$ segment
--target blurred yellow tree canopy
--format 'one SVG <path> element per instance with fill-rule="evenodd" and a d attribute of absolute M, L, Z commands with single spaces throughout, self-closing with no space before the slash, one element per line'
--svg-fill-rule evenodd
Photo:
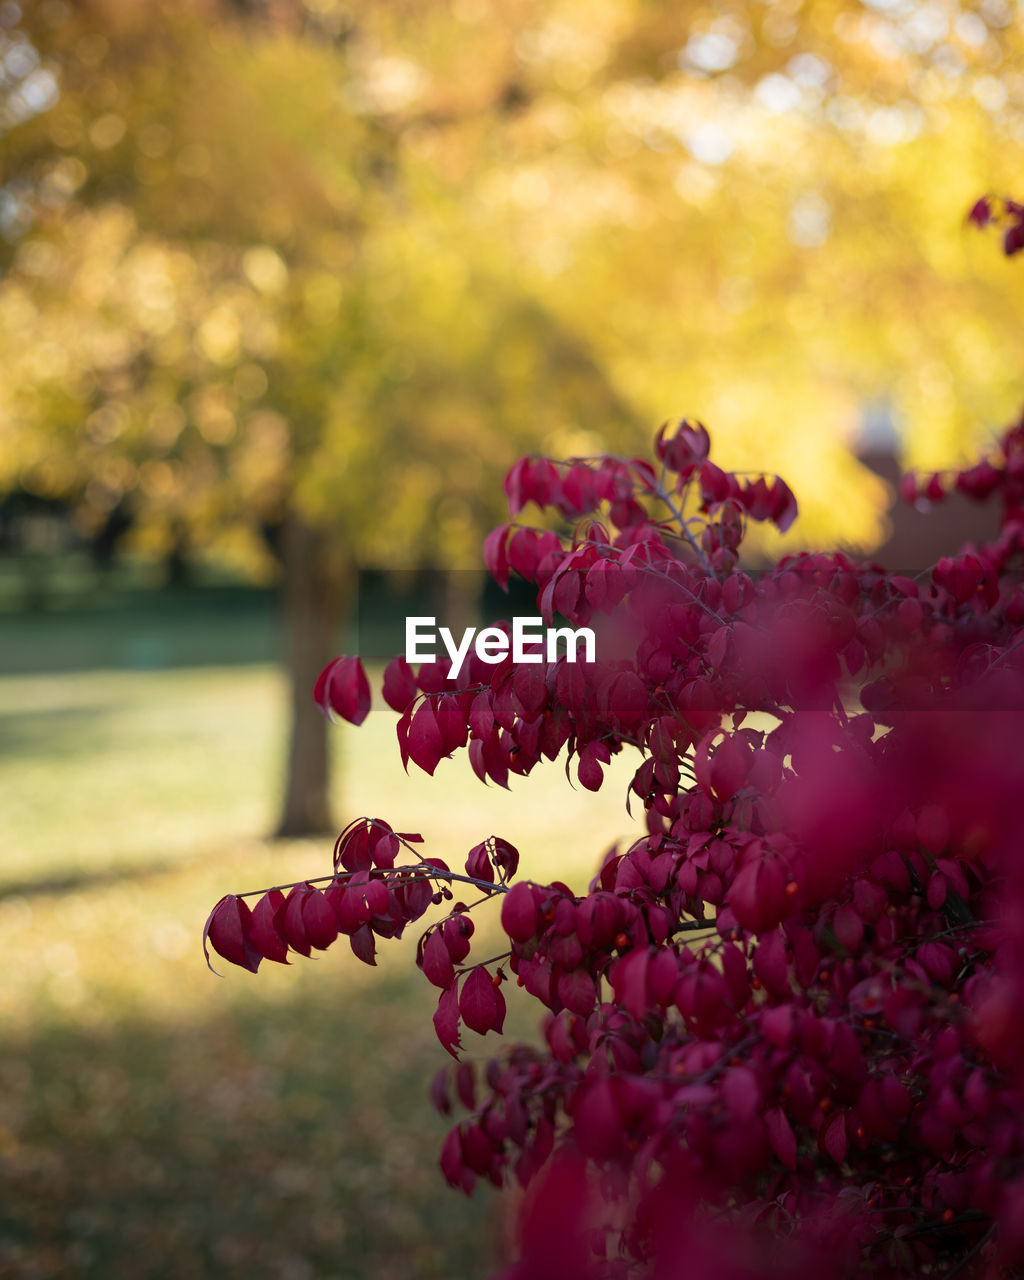
<path fill-rule="evenodd" d="M 1019 346 L 1024 292 L 992 244 L 966 230 L 964 212 L 981 193 L 1018 191 L 1024 148 L 1024 16 L 1008 0 L 192 0 L 0 0 L 0 485 L 71 500 L 86 531 L 128 506 L 136 542 L 157 555 L 186 540 L 260 573 L 275 567 L 262 531 L 280 531 L 294 724 L 282 835 L 329 829 L 325 735 L 308 690 L 330 656 L 353 565 L 478 565 L 481 533 L 501 517 L 499 476 L 521 453 L 647 452 L 654 427 L 667 416 L 698 416 L 710 426 L 722 465 L 782 473 L 799 496 L 803 518 L 762 550 L 812 543 L 868 548 L 881 538 L 885 488 L 849 451 L 867 421 L 898 433 L 910 463 L 938 468 L 961 462 L 1013 415 L 1024 392 Z"/>
<path fill-rule="evenodd" d="M 80 496 L 86 523 L 131 492 L 157 542 L 176 519 L 255 554 L 237 531 L 297 503 L 307 519 L 336 528 L 361 560 L 408 563 L 417 550 L 471 564 L 481 526 L 496 516 L 494 476 L 521 451 L 643 450 L 653 426 L 672 413 L 706 420 L 726 465 L 782 472 L 802 499 L 796 538 L 869 544 L 878 531 L 879 487 L 848 455 L 868 407 L 891 413 L 913 462 L 941 467 L 959 461 L 1013 412 L 1024 388 L 1017 341 L 1024 304 L 1012 269 L 962 222 L 975 195 L 1016 187 L 1024 148 L 1024 23 L 1008 0 L 733 0 L 672 4 L 633 0 L 409 0 L 405 3 L 258 0 L 8 0 L 0 6 L 4 151 L 0 212 L 7 264 L 0 286 L 2 480 Z"/>

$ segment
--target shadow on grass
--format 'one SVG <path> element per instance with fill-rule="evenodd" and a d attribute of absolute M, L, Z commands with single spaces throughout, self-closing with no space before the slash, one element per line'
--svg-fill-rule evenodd
<path fill-rule="evenodd" d="M 0 883 L 0 902 L 20 898 L 53 897 L 116 885 L 141 882 L 181 871 L 191 863 L 200 864 L 203 858 L 173 860 L 167 859 L 142 865 L 116 866 L 92 871 L 76 870 L 47 877 Z"/>
<path fill-rule="evenodd" d="M 0 1275 L 15 1277 L 65 1276 L 99 1280 L 207 1279 L 271 1277 L 294 1280 L 476 1280 L 495 1270 L 500 1232 L 495 1198 L 484 1191 L 469 1201 L 446 1188 L 435 1163 L 447 1124 L 433 1113 L 425 1093 L 442 1055 L 418 1025 L 424 1019 L 409 985 L 376 977 L 365 990 L 327 992 L 273 1007 L 246 997 L 217 1018 L 174 1026 L 126 1022 L 93 1031 L 67 1026 L 43 1026 L 6 1044 L 0 1058 Z"/>
<path fill-rule="evenodd" d="M 0 713 L 0 756 L 48 758 L 69 758 L 95 751 L 98 741 L 103 738 L 104 724 L 117 708 L 111 702 Z"/>

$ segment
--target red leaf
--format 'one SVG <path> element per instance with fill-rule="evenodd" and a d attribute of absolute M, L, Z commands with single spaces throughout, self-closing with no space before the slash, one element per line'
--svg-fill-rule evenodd
<path fill-rule="evenodd" d="M 442 930 L 444 942 L 454 963 L 460 963 L 468 956 L 471 946 L 470 939 L 473 934 L 475 926 L 471 918 L 462 912 L 458 912 L 443 923 Z"/>
<path fill-rule="evenodd" d="M 417 684 L 411 669 L 403 655 L 392 660 L 385 669 L 382 688 L 383 696 L 389 707 L 401 714 L 415 698 L 417 693 Z"/>
<path fill-rule="evenodd" d="M 553 586 L 551 599 L 555 611 L 569 618 L 574 618 L 583 589 L 583 575 L 577 568 L 570 568 L 559 574 L 552 580 Z"/>
<path fill-rule="evenodd" d="M 493 986 L 495 1006 L 495 1012 L 494 1029 L 499 1035 L 502 1033 L 507 1010 L 506 1002 L 499 986 Z"/>
<path fill-rule="evenodd" d="M 707 458 L 710 448 L 710 439 L 706 428 L 699 422 L 684 419 L 677 423 L 667 422 L 661 427 L 655 442 L 656 455 L 663 461 L 668 469 L 689 475 L 695 465 Z M 673 424 L 677 427 L 671 438 L 666 438 L 667 431 Z"/>
<path fill-rule="evenodd" d="M 342 866 L 347 870 L 355 872 L 369 870 L 371 866 L 371 847 L 377 840 L 377 834 L 366 819 L 360 818 L 349 824 L 340 834 L 335 844 L 334 857 L 334 869 Z"/>
<path fill-rule="evenodd" d="M 541 508 L 549 505 L 558 498 L 560 481 L 559 475 L 553 463 L 548 458 L 528 459 L 520 475 L 521 495 L 522 502 L 532 501 Z"/>
<path fill-rule="evenodd" d="M 395 894 L 407 922 L 418 920 L 427 910 L 432 900 L 433 888 L 429 881 L 423 875 L 418 875 L 409 881 L 396 887 Z"/>
<path fill-rule="evenodd" d="M 510 566 L 515 572 L 528 581 L 534 581 L 541 552 L 540 543 L 537 532 L 531 529 L 519 529 L 514 532 L 510 540 L 508 549 Z"/>
<path fill-rule="evenodd" d="M 556 991 L 559 999 L 570 1011 L 582 1017 L 588 1016 L 593 1010 L 598 1000 L 593 976 L 584 968 L 579 968 L 569 973 L 561 972 L 556 981 Z"/>
<path fill-rule="evenodd" d="M 453 1057 L 458 1060 L 457 1048 L 461 1048 L 459 1033 L 459 1009 L 457 983 L 453 983 L 441 993 L 436 1011 L 433 1016 L 433 1024 L 440 1043 Z"/>
<path fill-rule="evenodd" d="M 435 1108 L 441 1115 L 448 1115 L 451 1111 L 451 1103 L 447 1086 L 448 1068 L 442 1067 L 433 1077 L 430 1088 L 430 1097 Z"/>
<path fill-rule="evenodd" d="M 779 862 L 774 859 L 755 855 L 741 867 L 728 891 L 727 901 L 740 925 L 755 932 L 760 932 L 772 928 L 786 915 L 790 902 L 786 895 L 786 880 Z"/>
<path fill-rule="evenodd" d="M 776 1107 L 765 1112 L 764 1117 L 772 1150 L 783 1165 L 793 1173 L 796 1169 L 797 1143 L 794 1133 L 787 1117 L 781 1108 Z"/>
<path fill-rule="evenodd" d="M 744 1065 L 733 1068 L 726 1073 L 722 1083 L 723 1095 L 735 1119 L 748 1120 L 755 1116 L 760 1110 L 762 1098 L 761 1086 L 754 1071 Z"/>
<path fill-rule="evenodd" d="M 307 936 L 312 946 L 321 950 L 326 949 L 338 937 L 338 924 L 335 912 L 319 890 L 313 889 L 301 898 L 301 913 Z"/>
<path fill-rule="evenodd" d="M 472 1123 L 465 1126 L 463 1137 L 463 1154 L 466 1164 L 477 1174 L 486 1175 L 489 1171 L 494 1158 L 494 1148 L 479 1125 Z"/>
<path fill-rule="evenodd" d="M 609 1159 L 617 1153 L 623 1140 L 622 1121 L 615 1098 L 612 1080 L 605 1078 L 585 1083 L 577 1091 L 572 1102 L 572 1115 L 575 1138 L 584 1154 L 596 1160 Z"/>
<path fill-rule="evenodd" d="M 612 982 L 616 1003 L 620 1005 L 637 1020 L 642 1019 L 648 1011 L 648 998 L 647 979 L 650 956 L 648 949 L 638 947 L 630 951 L 617 961 L 612 971 Z"/>
<path fill-rule="evenodd" d="M 375 941 L 373 933 L 369 925 L 364 923 L 350 937 L 351 948 L 356 957 L 370 966 L 375 966 Z"/>
<path fill-rule="evenodd" d="M 454 967 L 440 930 L 434 929 L 429 933 L 423 947 L 422 968 L 425 975 L 431 983 L 443 989 L 450 987 L 455 979 Z"/>
<path fill-rule="evenodd" d="M 824 1129 L 824 1147 L 828 1154 L 837 1164 L 841 1164 L 845 1158 L 847 1150 L 846 1117 L 844 1112 L 840 1111 L 835 1114 Z"/>
<path fill-rule="evenodd" d="M 787 952 L 785 939 L 780 929 L 776 929 L 762 935 L 754 957 L 753 972 L 767 990 L 776 995 L 790 996 Z"/>
<path fill-rule="evenodd" d="M 518 515 L 527 499 L 522 495 L 522 485 L 525 472 L 530 463 L 530 458 L 520 458 L 512 467 L 505 477 L 504 486 L 509 512 L 512 517 Z"/>
<path fill-rule="evenodd" d="M 665 948 L 659 948 L 652 957 L 647 972 L 647 989 L 652 1000 L 662 1006 L 666 1006 L 672 1002 L 680 971 L 678 958 L 674 952 Z"/>
<path fill-rule="evenodd" d="M 314 699 L 325 713 L 335 712 L 351 724 L 358 725 L 364 721 L 371 705 L 370 690 L 361 661 L 355 657 L 339 657 L 329 664 L 318 677 L 313 692 Z"/>
<path fill-rule="evenodd" d="M 446 694 L 436 701 L 435 714 L 442 747 L 442 754 L 446 756 L 465 745 L 467 740 L 467 725 L 456 698 L 450 694 Z"/>
<path fill-rule="evenodd" d="M 481 966 L 472 970 L 464 982 L 459 1000 L 459 1012 L 467 1027 L 482 1035 L 492 1029 L 500 1031 L 504 1013 L 504 1001 L 486 969 Z"/>
<path fill-rule="evenodd" d="M 371 915 L 383 915 L 388 911 L 390 903 L 390 895 L 385 884 L 379 879 L 370 879 L 362 888 L 362 893 L 364 900 Z"/>
<path fill-rule="evenodd" d="M 770 519 L 783 534 L 791 527 L 798 514 L 798 505 L 795 497 L 789 487 L 781 478 L 776 477 L 772 486 L 770 497 Z"/>
<path fill-rule="evenodd" d="M 786 1049 L 792 1045 L 795 1032 L 795 1016 L 792 1004 L 784 1004 L 763 1009 L 760 1021 L 761 1034 L 767 1042 L 777 1048 Z"/>
<path fill-rule="evenodd" d="M 833 921 L 833 930 L 838 940 L 847 950 L 854 951 L 859 947 L 863 937 L 864 929 L 863 921 L 854 907 L 847 904 L 839 907 L 836 911 Z"/>
<path fill-rule="evenodd" d="M 701 466 L 699 472 L 702 502 L 706 508 L 721 502 L 734 495 L 738 488 L 735 477 L 727 474 L 715 464 L 706 460 Z"/>
<path fill-rule="evenodd" d="M 445 752 L 442 736 L 437 720 L 433 699 L 428 697 L 423 700 L 413 715 L 409 728 L 407 747 L 409 758 L 428 774 L 432 775 Z"/>
<path fill-rule="evenodd" d="M 456 1092 L 462 1105 L 468 1110 L 473 1111 L 476 1105 L 475 1074 L 474 1064 L 470 1062 L 462 1062 L 456 1070 L 455 1077 Z"/>
<path fill-rule="evenodd" d="M 467 857 L 465 865 L 467 874 L 476 879 L 486 881 L 493 884 L 495 879 L 494 869 L 485 843 L 480 843 L 472 848 Z M 486 888 L 483 892 L 490 892 Z"/>
<path fill-rule="evenodd" d="M 599 502 L 593 474 L 588 466 L 582 465 L 572 466 L 562 480 L 562 494 L 559 508 L 567 517 L 571 518 L 585 514 L 595 509 Z"/>
<path fill-rule="evenodd" d="M 244 900 L 234 895 L 227 895 L 217 903 L 206 922 L 203 938 L 204 952 L 208 966 L 212 969 L 206 944 L 208 940 L 218 954 L 230 962 L 256 972 L 262 957 L 260 952 L 250 942 L 248 937 L 251 918 L 251 912 Z"/>
<path fill-rule="evenodd" d="M 484 544 L 484 561 L 494 580 L 502 589 L 507 591 L 509 576 L 509 560 L 507 547 L 509 524 L 503 524 L 487 535 Z"/>
<path fill-rule="evenodd" d="M 744 784 L 753 761 L 751 749 L 748 742 L 738 735 L 727 737 L 719 744 L 710 760 L 707 777 L 711 790 L 717 799 L 725 801 L 732 798 Z"/>
<path fill-rule="evenodd" d="M 994 221 L 991 202 L 988 197 L 981 197 L 973 205 L 967 215 L 967 221 L 978 227 L 985 227 L 989 222 Z"/>
<path fill-rule="evenodd" d="M 512 687 L 522 713 L 526 719 L 534 719 L 542 710 L 547 700 L 547 690 L 544 664 L 535 662 L 527 662 L 516 665 L 512 677 Z"/>
<path fill-rule="evenodd" d="M 285 896 L 282 891 L 275 889 L 269 891 L 262 896 L 252 910 L 252 918 L 249 938 L 252 944 L 266 959 L 281 963 L 287 964 L 287 944 L 281 925 L 281 915 L 285 901 Z"/>
<path fill-rule="evenodd" d="M 498 869 L 501 879 L 506 882 L 514 876 L 518 868 L 520 856 L 518 850 L 509 842 L 498 836 L 492 836 L 491 841 L 493 848 L 492 859 L 494 866 Z"/>
<path fill-rule="evenodd" d="M 647 691 L 643 683 L 634 672 L 621 672 L 613 681 L 608 696 L 608 704 L 611 715 L 623 725 L 632 726 L 638 723 L 647 713 L 649 699 Z"/>
<path fill-rule="evenodd" d="M 384 823 L 377 819 L 375 823 L 375 833 L 376 839 L 372 847 L 371 859 L 375 866 L 382 869 L 390 869 L 394 867 L 395 860 L 400 848 L 399 840 L 396 834 Z"/>
<path fill-rule="evenodd" d="M 487 693 L 481 692 L 474 697 L 469 713 L 469 728 L 477 739 L 484 739 L 490 734 L 494 726 L 494 717 L 491 705 L 490 698 Z"/>
<path fill-rule="evenodd" d="M 596 758 L 592 749 L 589 745 L 580 752 L 578 764 L 578 778 L 581 784 L 590 791 L 595 792 L 599 790 L 603 781 L 603 771 L 601 765 Z"/>
<path fill-rule="evenodd" d="M 750 990 L 747 960 L 740 948 L 731 943 L 726 943 L 721 949 L 721 961 L 723 974 L 729 987 L 730 997 L 734 1005 L 738 1010 L 742 1009 L 749 997 Z"/>
<path fill-rule="evenodd" d="M 452 1187 L 460 1188 L 468 1195 L 473 1188 L 475 1177 L 472 1171 L 465 1167 L 464 1160 L 461 1127 L 457 1126 L 449 1132 L 443 1145 L 440 1160 L 440 1167 L 445 1178 Z"/>
<path fill-rule="evenodd" d="M 948 889 L 946 878 L 940 872 L 934 871 L 929 878 L 927 886 L 926 897 L 929 907 L 933 910 L 940 910 L 946 900 Z"/>
<path fill-rule="evenodd" d="M 288 894 L 280 916 L 283 933 L 288 944 L 294 951 L 305 956 L 310 956 L 311 946 L 302 913 L 303 898 L 312 890 L 307 884 L 300 884 L 293 887 Z"/>
<path fill-rule="evenodd" d="M 408 773 L 409 753 L 409 734 L 413 712 L 412 708 L 414 704 L 410 703 L 402 714 L 396 727 L 396 733 L 403 769 Z"/>
<path fill-rule="evenodd" d="M 508 937 L 514 941 L 524 942 L 534 937 L 537 931 L 538 915 L 532 887 L 527 883 L 521 882 L 510 889 L 503 899 L 501 911 L 501 925 Z"/>
<path fill-rule="evenodd" d="M 348 935 L 354 934 L 369 918 L 370 912 L 359 889 L 351 886 L 336 885 L 329 889 L 326 895 L 335 912 L 338 923 L 339 931 Z"/>

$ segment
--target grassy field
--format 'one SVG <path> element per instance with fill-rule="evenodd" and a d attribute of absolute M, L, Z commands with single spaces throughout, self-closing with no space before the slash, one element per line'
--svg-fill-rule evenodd
<path fill-rule="evenodd" d="M 406 1280 L 485 1277 L 503 1254 L 506 1210 L 486 1193 L 468 1201 L 445 1188 L 435 1164 L 445 1125 L 425 1100 L 428 1081 L 445 1059 L 430 1026 L 435 994 L 413 965 L 415 938 L 381 946 L 377 971 L 358 964 L 343 942 L 320 958 L 215 978 L 204 968 L 199 939 L 207 911 L 222 894 L 329 872 L 331 842 L 266 843 L 278 802 L 285 721 L 284 681 L 270 666 L 0 676 L 0 945 L 3 957 L 0 1020 L 0 1276 L 139 1280 L 150 1277 L 273 1277 L 282 1280 Z M 337 731 L 336 818 L 342 823 L 365 812 L 426 835 L 431 852 L 455 861 L 492 831 L 509 839 L 524 852 L 523 874 L 585 882 L 604 846 L 632 829 L 622 804 L 629 765 L 622 760 L 599 796 L 569 789 L 559 763 L 505 793 L 480 786 L 462 761 L 442 762 L 435 780 L 401 772 L 391 713 L 375 710 L 360 731 Z M 485 1058 L 499 1043 L 467 1033 L 471 1056 Z M 529 1035 L 535 1008 L 520 1008 L 513 1025 Z"/>

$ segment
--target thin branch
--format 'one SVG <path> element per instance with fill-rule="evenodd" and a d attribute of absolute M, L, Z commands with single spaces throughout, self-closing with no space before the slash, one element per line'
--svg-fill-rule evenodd
<path fill-rule="evenodd" d="M 964 1269 L 977 1255 L 993 1235 L 995 1228 L 993 1224 L 978 1240 L 957 1264 L 944 1274 L 941 1280 L 949 1280 L 961 1273 Z"/>
<path fill-rule="evenodd" d="M 428 880 L 437 878 L 450 882 L 466 883 L 489 891 L 487 896 L 494 892 L 507 893 L 509 886 L 485 881 L 480 879 L 441 868 L 424 860 L 423 865 L 418 867 L 403 867 L 379 869 L 385 877 L 389 871 L 409 871 L 409 875 L 396 883 L 404 885 L 414 882 L 418 879 Z M 356 873 L 347 871 L 318 877 L 307 877 L 298 881 L 279 884 L 253 891 L 246 891 L 232 896 L 239 898 L 263 895 L 270 892 L 287 890 L 305 884 L 312 885 L 324 882 L 339 882 L 347 884 Z"/>

